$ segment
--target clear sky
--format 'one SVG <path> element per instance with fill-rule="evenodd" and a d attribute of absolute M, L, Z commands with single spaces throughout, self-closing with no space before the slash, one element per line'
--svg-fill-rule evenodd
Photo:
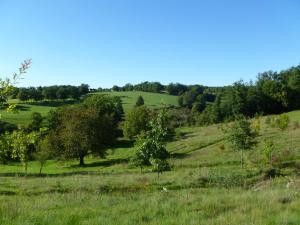
<path fill-rule="evenodd" d="M 32 58 L 33 63 L 26 77 L 19 85 L 27 86 L 86 83 L 93 87 L 110 87 L 115 84 L 136 83 L 143 81 L 178 82 L 186 84 L 200 84 L 214 86 L 230 84 L 240 79 L 247 81 L 256 77 L 257 73 L 269 70 L 281 70 L 300 63 L 300 0 L 167 0 L 27 0 L 0 0 L 0 77 L 8 76 L 17 69 L 19 64 L 23 59 Z"/>

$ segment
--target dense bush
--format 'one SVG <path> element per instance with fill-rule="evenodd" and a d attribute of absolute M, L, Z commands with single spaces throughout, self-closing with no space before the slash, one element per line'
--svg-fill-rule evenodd
<path fill-rule="evenodd" d="M 138 107 L 134 107 L 130 112 L 126 114 L 125 121 L 123 127 L 123 131 L 125 136 L 131 139 L 145 131 L 149 130 L 150 125 L 149 124 L 151 117 L 151 110 L 149 109 L 145 106 L 140 106 Z"/>

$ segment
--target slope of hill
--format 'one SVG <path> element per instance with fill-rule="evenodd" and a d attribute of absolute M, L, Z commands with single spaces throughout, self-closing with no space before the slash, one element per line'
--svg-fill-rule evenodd
<path fill-rule="evenodd" d="M 166 94 L 155 93 L 136 91 L 128 91 L 126 92 L 100 92 L 101 95 L 101 93 L 108 94 L 113 96 L 117 96 L 121 97 L 123 104 L 123 105 L 125 112 L 131 109 L 135 104 L 138 97 L 141 96 L 143 97 L 145 105 L 146 105 L 151 108 L 158 108 L 166 106 L 178 106 L 177 97 L 178 96 L 174 96 Z"/>
<path fill-rule="evenodd" d="M 20 103 L 16 100 L 10 100 L 13 102 L 18 104 L 18 113 L 13 113 L 9 112 L 9 113 L 4 110 L 0 110 L 1 120 L 17 125 L 27 125 L 30 118 L 30 115 L 34 112 L 39 112 L 44 116 L 52 109 L 58 106 L 64 105 L 65 103 L 61 101 L 47 102 L 28 102 Z M 172 105 L 177 106 L 178 105 L 177 101 L 177 97 L 165 94 L 152 93 L 144 92 L 137 92 L 133 91 L 131 92 L 100 92 L 94 94 L 108 94 L 114 96 L 120 96 L 122 100 L 125 113 L 134 107 L 138 96 L 142 96 L 146 105 L 151 108 L 159 108 Z"/>
<path fill-rule="evenodd" d="M 168 144 L 167 148 L 172 154 L 170 161 L 172 170 L 159 176 L 146 168 L 143 172 L 136 168 L 131 166 L 129 158 L 134 152 L 133 144 L 123 139 L 115 149 L 110 150 L 106 159 L 88 158 L 86 167 L 77 167 L 78 161 L 59 162 L 49 161 L 44 170 L 46 177 L 38 177 L 39 162 L 31 162 L 28 169 L 29 177 L 17 177 L 23 170 L 22 165 L 15 163 L 0 166 L 1 175 L 0 196 L 1 203 L 0 210 L 0 224 L 98 224 L 163 224 L 191 224 L 200 224 L 229 225 L 252 224 L 258 225 L 273 224 L 300 224 L 300 179 L 299 175 L 300 161 L 300 129 L 294 121 L 300 122 L 300 110 L 289 113 L 292 121 L 287 131 L 281 131 L 265 124 L 266 117 L 261 118 L 260 144 L 253 150 L 246 153 L 247 162 L 244 170 L 240 166 L 239 153 L 231 149 L 224 139 L 224 135 L 217 125 L 202 127 L 181 128 L 177 130 L 177 138 Z M 294 155 L 294 159 L 283 164 L 278 176 L 270 178 L 267 164 L 260 162 L 262 153 L 263 141 L 267 138 L 273 140 L 277 150 L 290 149 Z M 45 218 L 45 211 L 49 212 Z"/>

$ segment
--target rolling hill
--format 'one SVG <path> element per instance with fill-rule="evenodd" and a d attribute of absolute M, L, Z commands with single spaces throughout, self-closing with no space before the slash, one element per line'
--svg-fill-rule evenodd
<path fill-rule="evenodd" d="M 143 172 L 132 166 L 129 159 L 134 153 L 134 148 L 131 142 L 122 139 L 115 148 L 110 150 L 106 159 L 94 158 L 87 158 L 85 167 L 78 167 L 78 161 L 68 161 L 62 162 L 48 161 L 44 169 L 45 177 L 38 177 L 39 167 L 38 162 L 34 161 L 30 162 L 28 170 L 30 174 L 26 177 L 17 177 L 22 175 L 23 168 L 20 163 L 12 163 L 0 166 L 0 200 L 6 203 L 0 206 L 0 220 L 1 224 L 92 224 L 163 224 L 192 224 L 230 225 L 251 224 L 259 225 L 272 224 L 299 224 L 300 218 L 300 180 L 299 176 L 300 154 L 300 127 L 296 126 L 300 119 L 300 111 L 294 111 L 289 113 L 291 120 L 289 128 L 285 131 L 281 131 L 266 124 L 266 117 L 260 118 L 261 128 L 259 138 L 260 144 L 253 150 L 246 153 L 247 162 L 244 170 L 240 166 L 239 153 L 233 150 L 226 142 L 223 133 L 218 125 L 214 125 L 206 127 L 184 127 L 177 130 L 176 138 L 166 146 L 171 155 L 170 162 L 172 170 L 159 176 L 146 167 Z M 293 149 L 294 160 L 286 162 L 277 176 L 270 178 L 267 165 L 257 163 L 261 158 L 263 142 L 267 138 L 273 140 L 277 150 Z M 44 215 L 45 209 L 49 212 L 48 217 Z"/>
<path fill-rule="evenodd" d="M 119 96 L 122 100 L 125 113 L 129 111 L 134 106 L 138 96 L 142 96 L 146 105 L 151 108 L 159 108 L 172 105 L 178 107 L 177 98 L 178 97 L 164 94 L 133 91 L 131 92 L 105 92 L 93 93 L 96 94 L 106 94 L 114 96 Z M 5 110 L 0 110 L 1 120 L 14 124 L 19 125 L 26 125 L 28 122 L 33 111 L 34 112 L 38 112 L 45 116 L 50 110 L 55 108 L 58 106 L 64 105 L 65 103 L 60 101 L 52 102 L 20 102 L 14 99 L 9 101 L 18 104 L 18 109 L 19 109 L 17 113 L 6 112 Z"/>

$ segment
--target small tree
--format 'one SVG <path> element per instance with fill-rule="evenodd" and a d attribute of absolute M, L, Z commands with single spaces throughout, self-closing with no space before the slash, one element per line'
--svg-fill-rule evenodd
<path fill-rule="evenodd" d="M 0 106 L 7 106 L 8 110 L 14 110 L 16 106 L 15 104 L 7 104 L 7 101 L 9 96 L 14 89 L 14 85 L 16 85 L 18 81 L 19 80 L 20 80 L 22 75 L 25 74 L 30 66 L 31 62 L 31 59 L 27 59 L 29 60 L 25 60 L 21 65 L 18 72 L 14 73 L 12 76 L 12 78 L 6 78 L 4 79 L 0 78 Z"/>
<path fill-rule="evenodd" d="M 244 116 L 240 115 L 241 116 L 237 116 L 235 120 L 229 128 L 230 129 L 226 129 L 227 137 L 227 139 L 235 150 L 239 150 L 241 154 L 241 166 L 243 169 L 244 165 L 244 151 L 252 149 L 257 143 L 256 139 L 258 135 L 258 133 L 252 130 L 250 121 L 245 118 Z"/>
<path fill-rule="evenodd" d="M 274 142 L 271 140 L 266 140 L 265 139 L 264 144 L 263 152 L 267 162 L 268 162 L 269 165 L 273 165 L 273 157 L 276 150 L 276 148 Z"/>
<path fill-rule="evenodd" d="M 38 132 L 34 132 L 30 133 L 29 134 L 22 130 L 16 130 L 18 131 L 14 131 L 11 135 L 12 157 L 15 158 L 19 158 L 23 165 L 25 170 L 25 174 L 27 174 L 28 160 L 29 162 L 32 146 L 34 146 L 37 142 L 39 137 L 39 133 Z"/>
<path fill-rule="evenodd" d="M 275 120 L 275 126 L 278 128 L 282 131 L 286 130 L 288 128 L 290 120 L 288 115 L 286 114 L 282 114 L 277 118 Z"/>
<path fill-rule="evenodd" d="M 133 156 L 133 161 L 135 165 L 140 167 L 142 171 L 143 166 L 147 166 L 152 165 L 154 172 L 155 170 L 158 174 L 170 169 L 170 167 L 167 161 L 168 157 L 169 157 L 169 153 L 166 149 L 165 144 L 165 138 L 167 129 L 164 123 L 164 118 L 165 114 L 162 110 L 150 123 L 151 129 L 148 131 L 140 135 L 136 143 L 136 153 L 134 157 Z"/>
<path fill-rule="evenodd" d="M 40 175 L 42 174 L 42 170 L 47 161 L 52 155 L 53 154 L 52 151 L 51 144 L 49 143 L 49 139 L 47 135 L 46 137 L 39 142 L 37 146 L 37 150 L 34 155 L 34 158 L 40 163 L 40 167 L 39 171 Z"/>
<path fill-rule="evenodd" d="M 151 164 L 153 167 L 153 171 L 156 172 L 157 172 L 158 178 L 160 173 L 161 175 L 163 171 L 168 171 L 170 170 L 170 166 L 168 162 L 164 159 L 154 158 L 155 159 L 151 159 Z"/>
<path fill-rule="evenodd" d="M 135 106 L 138 107 L 144 105 L 144 100 L 142 96 L 139 96 L 137 99 Z"/>

